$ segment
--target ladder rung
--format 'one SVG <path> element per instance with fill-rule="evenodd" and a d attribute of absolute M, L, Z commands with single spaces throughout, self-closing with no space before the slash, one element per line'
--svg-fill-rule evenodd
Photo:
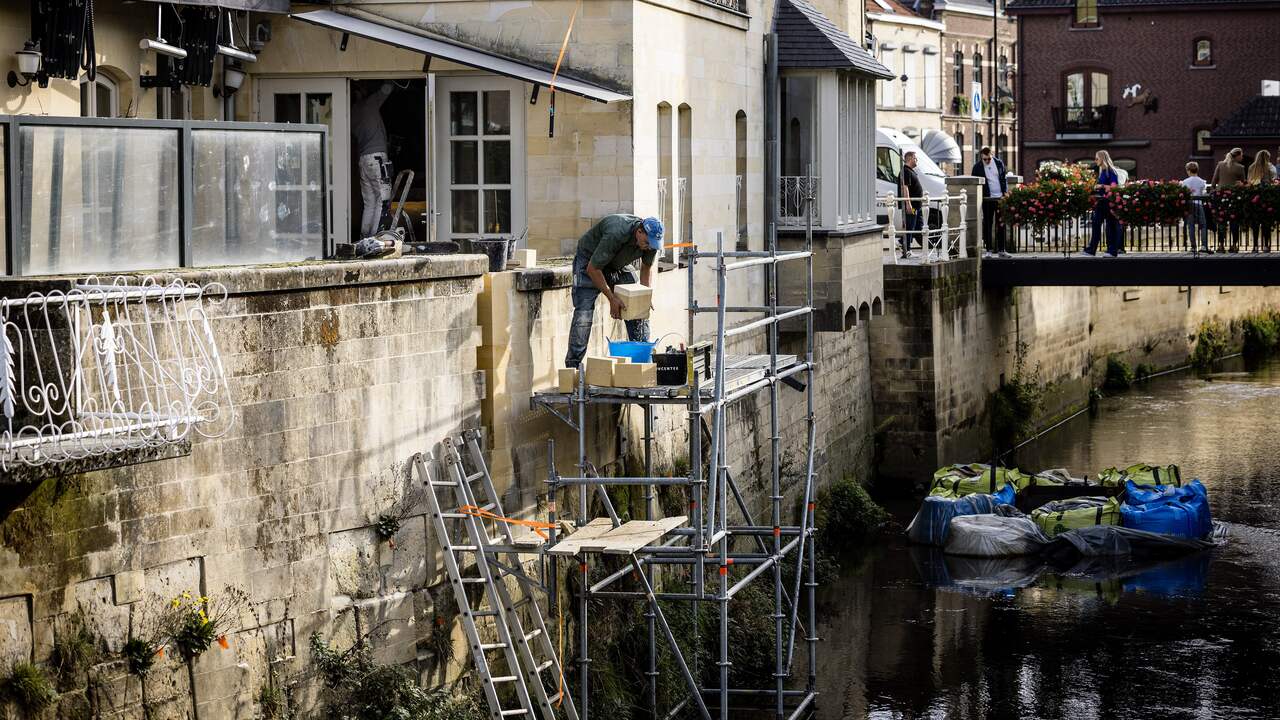
<path fill-rule="evenodd" d="M 521 715 L 527 714 L 527 710 L 522 708 L 520 709 L 502 710 L 499 715 L 504 717 L 508 716 L 512 716 Z"/>
<path fill-rule="evenodd" d="M 440 513 L 440 518 L 451 519 L 460 519 L 465 518 L 470 516 L 469 514 L 457 512 L 444 512 Z"/>
<path fill-rule="evenodd" d="M 552 703 L 559 701 L 563 695 L 563 691 L 557 691 L 554 695 L 548 696 L 547 700 Z"/>
<path fill-rule="evenodd" d="M 554 660 L 548 660 L 537 666 L 534 672 L 535 674 L 539 674 L 546 670 L 554 664 Z"/>
<path fill-rule="evenodd" d="M 517 676 L 511 675 L 513 676 L 497 676 L 491 678 L 491 682 L 495 684 L 502 683 L 514 682 L 518 679 Z"/>
<path fill-rule="evenodd" d="M 473 617 L 497 617 L 499 612 L 490 610 L 488 611 L 476 611 L 472 613 Z"/>
<path fill-rule="evenodd" d="M 464 578 L 459 578 L 459 581 L 466 584 L 482 584 L 486 582 L 485 578 L 479 578 L 468 577 Z"/>
<path fill-rule="evenodd" d="M 485 643 L 480 645 L 481 650 L 505 649 L 507 647 L 506 643 L 499 642 L 497 643 Z"/>
<path fill-rule="evenodd" d="M 466 482 L 473 482 L 479 479 L 484 476 L 483 470 L 466 476 Z"/>
<path fill-rule="evenodd" d="M 453 481 L 433 481 L 428 484 L 432 486 L 445 487 L 457 487 L 457 482 Z"/>
<path fill-rule="evenodd" d="M 473 545 L 453 545 L 450 549 L 454 551 L 467 552 L 473 552 L 477 551 L 477 547 Z"/>
<path fill-rule="evenodd" d="M 541 628 L 537 628 L 524 636 L 526 642 L 535 638 L 539 636 L 542 632 Z"/>

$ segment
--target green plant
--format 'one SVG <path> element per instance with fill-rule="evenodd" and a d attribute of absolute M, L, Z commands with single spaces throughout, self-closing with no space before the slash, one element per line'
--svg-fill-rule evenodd
<path fill-rule="evenodd" d="M 391 541 L 400 530 L 402 525 L 402 519 L 396 515 L 383 513 L 379 515 L 375 523 L 375 530 L 380 538 L 385 541 Z"/>
<path fill-rule="evenodd" d="M 288 705 L 285 692 L 280 688 L 267 683 L 260 688 L 257 698 L 260 714 L 264 720 L 283 720 L 289 717 Z"/>
<path fill-rule="evenodd" d="M 1125 225 L 1136 226 L 1147 226 L 1176 224 L 1185 216 L 1190 206 L 1191 194 L 1190 189 L 1176 181 L 1137 180 L 1123 185 L 1107 188 L 1107 195 L 1112 213 Z"/>
<path fill-rule="evenodd" d="M 77 686 L 80 677 L 96 662 L 100 655 L 100 646 L 99 639 L 86 625 L 83 615 L 77 611 L 60 627 L 56 627 L 53 648 L 51 655 L 50 664 L 56 675 L 59 689 L 65 691 Z"/>
<path fill-rule="evenodd" d="M 1118 356 L 1113 354 L 1108 356 L 1103 385 L 1104 390 L 1115 392 L 1126 390 L 1131 386 L 1135 378 L 1134 372 L 1128 364 Z"/>
<path fill-rule="evenodd" d="M 1255 314 L 1251 314 L 1242 320 L 1243 342 L 1243 352 L 1254 355 L 1267 354 L 1275 351 L 1280 342 L 1280 311 L 1273 309 L 1267 309 Z"/>
<path fill-rule="evenodd" d="M 1135 382 L 1144 382 L 1152 377 L 1156 373 L 1156 369 L 1153 365 L 1145 363 L 1141 363 L 1134 369 Z"/>
<path fill-rule="evenodd" d="M 125 644 L 122 650 L 122 654 L 126 660 L 128 672 L 139 677 L 145 676 L 153 667 L 157 659 L 163 651 L 161 647 L 148 640 L 140 638 L 130 638 Z"/>
<path fill-rule="evenodd" d="M 58 695 L 50 679 L 40 666 L 27 662 L 19 662 L 13 666 L 9 675 L 3 682 L 3 691 L 7 699 L 23 711 L 28 716 L 32 716 L 50 707 L 57 701 Z"/>
<path fill-rule="evenodd" d="M 1014 373 L 991 395 L 992 429 L 992 440 L 1000 447 L 1011 447 L 1031 432 L 1042 404 L 1045 389 L 1041 386 L 1039 365 L 1029 372 L 1026 368 L 1026 357 L 1029 347 L 1024 341 L 1016 345 Z"/>
<path fill-rule="evenodd" d="M 969 111 L 971 106 L 968 97 L 962 94 L 958 94 L 953 97 L 952 105 L 953 112 L 957 114 L 967 114 Z"/>
<path fill-rule="evenodd" d="M 1091 204 L 1090 185 L 1073 178 L 1069 169 L 1063 169 L 1062 174 L 1069 179 L 1059 179 L 1053 176 L 1010 188 L 1000 205 L 1002 215 L 1008 222 L 1041 231 L 1069 219 L 1081 216 L 1088 212 Z"/>
<path fill-rule="evenodd" d="M 1206 320 L 1199 326 L 1192 355 L 1192 362 L 1196 367 L 1205 368 L 1226 354 L 1229 341 L 1229 334 L 1226 328 L 1217 320 Z"/>
<path fill-rule="evenodd" d="M 889 519 L 889 514 L 872 499 L 854 477 L 847 476 L 819 491 L 815 511 L 819 545 L 828 551 L 837 551 L 844 546 L 864 539 L 882 527 Z"/>

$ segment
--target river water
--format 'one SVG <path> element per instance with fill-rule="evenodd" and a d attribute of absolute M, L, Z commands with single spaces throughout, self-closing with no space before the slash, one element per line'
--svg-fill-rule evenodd
<path fill-rule="evenodd" d="M 1193 557 L 1154 567 L 1129 567 L 1110 576 L 1078 577 L 1056 574 L 1031 561 L 983 563 L 950 557 L 894 539 L 845 558 L 839 579 L 823 587 L 819 718 L 1280 718 L 1280 438 L 1280 361 L 1248 369 L 1238 358 L 1208 376 L 1183 373 L 1162 377 L 1120 396 L 1104 399 L 1096 416 L 1082 415 L 1018 453 L 1018 464 L 1025 469 L 1067 467 L 1075 476 L 1139 462 L 1180 465 L 1184 479 L 1199 477 L 1208 489 L 1214 518 L 1229 525 L 1227 544 Z M 918 504 L 892 509 L 906 523 Z"/>

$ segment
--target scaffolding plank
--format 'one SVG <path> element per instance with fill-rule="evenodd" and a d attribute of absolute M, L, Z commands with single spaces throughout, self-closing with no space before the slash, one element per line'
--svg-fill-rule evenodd
<path fill-rule="evenodd" d="M 614 529 L 609 518 L 597 518 L 567 539 L 547 551 L 550 555 L 577 555 L 582 553 L 631 554 L 659 540 L 673 529 L 686 523 L 688 517 L 677 516 L 653 521 L 628 521 Z"/>

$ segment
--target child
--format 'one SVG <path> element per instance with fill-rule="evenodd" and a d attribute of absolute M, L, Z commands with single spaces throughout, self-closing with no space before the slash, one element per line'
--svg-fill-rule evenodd
<path fill-rule="evenodd" d="M 1198 228 L 1201 248 L 1200 252 L 1207 253 L 1214 252 L 1208 247 L 1206 217 L 1202 201 L 1206 191 L 1206 183 L 1198 174 L 1198 163 L 1193 161 L 1187 163 L 1185 167 L 1188 176 L 1180 183 L 1190 189 L 1192 197 L 1191 204 L 1184 225 L 1186 233 L 1188 249 L 1195 252 L 1195 239 Z"/>

